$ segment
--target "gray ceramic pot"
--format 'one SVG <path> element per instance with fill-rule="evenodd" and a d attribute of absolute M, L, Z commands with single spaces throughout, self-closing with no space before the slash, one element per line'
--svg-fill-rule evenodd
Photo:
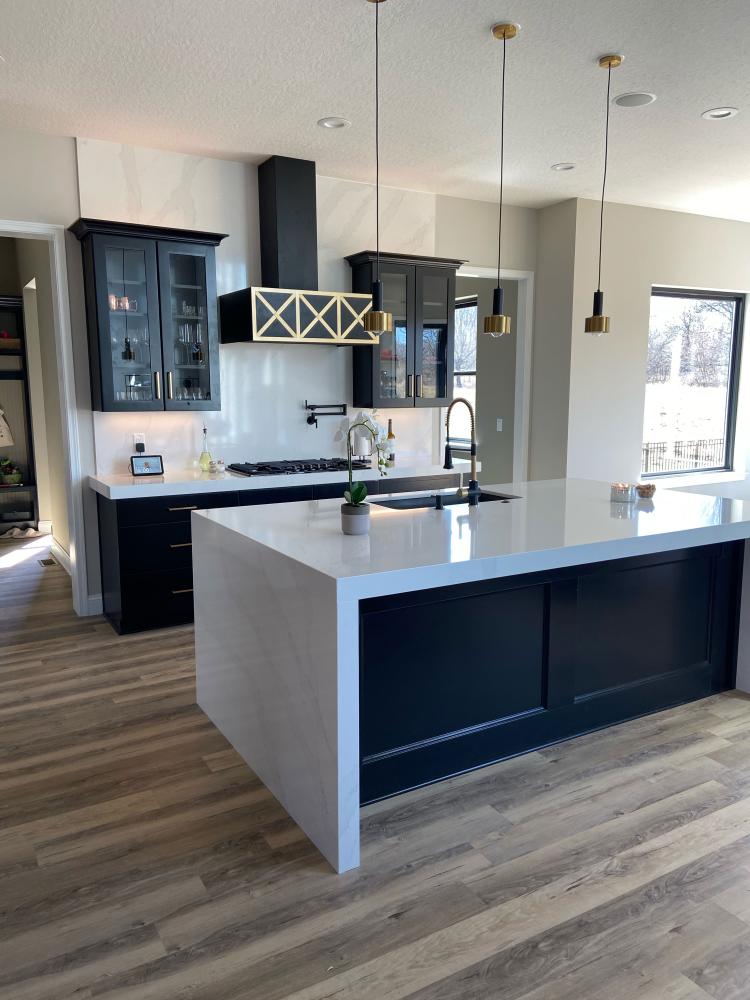
<path fill-rule="evenodd" d="M 344 503 L 341 506 L 341 524 L 343 533 L 349 535 L 362 535 L 369 533 L 370 521 L 370 503 L 364 503 L 355 505 Z"/>

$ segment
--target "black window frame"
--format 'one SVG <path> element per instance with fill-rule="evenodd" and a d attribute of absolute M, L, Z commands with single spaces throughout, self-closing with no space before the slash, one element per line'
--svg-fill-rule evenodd
<path fill-rule="evenodd" d="M 457 315 L 459 309 L 466 308 L 475 308 L 477 311 L 477 350 L 478 348 L 479 335 L 478 320 L 478 296 L 475 294 L 457 298 L 455 302 L 455 310 Z M 452 452 L 469 452 L 471 443 L 470 440 L 462 438 L 453 438 L 450 443 Z M 477 376 L 477 370 L 458 370 L 454 368 L 453 375 L 453 393 L 455 399 L 455 393 L 456 387 L 455 382 L 456 376 Z"/>
<path fill-rule="evenodd" d="M 745 295 L 740 293 L 712 291 L 665 286 L 652 286 L 651 297 L 674 298 L 710 299 L 720 301 L 732 301 L 735 305 L 731 351 L 727 389 L 727 400 L 725 432 L 724 464 L 717 466 L 649 472 L 641 470 L 641 475 L 650 478 L 659 478 L 690 475 L 702 475 L 710 473 L 731 472 L 734 468 L 735 438 L 736 433 L 745 303 Z"/>

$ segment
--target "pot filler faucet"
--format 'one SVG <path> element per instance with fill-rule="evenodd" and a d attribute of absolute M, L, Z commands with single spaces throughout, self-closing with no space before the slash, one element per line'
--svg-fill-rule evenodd
<path fill-rule="evenodd" d="M 476 463 L 477 447 L 475 428 L 475 418 L 474 411 L 468 400 L 462 397 L 457 397 L 449 405 L 446 416 L 446 437 L 444 469 L 449 470 L 454 468 L 452 458 L 450 442 L 450 421 L 452 410 L 457 404 L 462 403 L 467 407 L 470 415 L 470 425 L 471 431 L 470 454 L 471 466 L 468 493 L 468 501 L 470 506 L 475 506 L 479 503 L 480 489 L 477 477 L 477 467 Z"/>

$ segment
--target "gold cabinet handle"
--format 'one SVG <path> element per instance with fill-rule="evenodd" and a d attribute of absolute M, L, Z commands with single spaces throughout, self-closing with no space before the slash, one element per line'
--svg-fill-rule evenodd
<path fill-rule="evenodd" d="M 170 549 L 178 549 L 188 547 L 192 547 L 192 542 L 187 542 L 183 543 L 170 543 L 169 546 Z"/>
<path fill-rule="evenodd" d="M 153 372 L 154 391 L 155 399 L 160 401 L 162 397 L 161 382 L 161 374 L 158 370 Z"/>
<path fill-rule="evenodd" d="M 172 370 L 166 372 L 167 398 L 171 400 L 173 399 L 173 381 Z"/>
<path fill-rule="evenodd" d="M 180 589 L 174 589 L 170 592 L 174 595 L 177 595 L 189 593 L 193 593 L 193 588 L 184 588 Z"/>
<path fill-rule="evenodd" d="M 409 399 L 412 395 L 412 376 L 410 373 L 407 377 L 407 390 L 406 394 Z"/>
<path fill-rule="evenodd" d="M 198 510 L 197 505 L 185 505 L 187 506 L 167 507 L 168 512 L 172 512 L 190 510 Z"/>
<path fill-rule="evenodd" d="M 422 375 L 417 373 L 416 378 L 416 397 L 420 398 L 422 395 Z"/>

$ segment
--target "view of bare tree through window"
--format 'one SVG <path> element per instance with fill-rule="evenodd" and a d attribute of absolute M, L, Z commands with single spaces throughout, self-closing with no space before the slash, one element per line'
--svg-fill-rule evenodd
<path fill-rule="evenodd" d="M 652 296 L 648 348 L 642 462 L 643 474 L 724 468 L 727 464 L 730 444 L 734 348 L 741 300 L 734 296 L 704 295 L 657 291 Z"/>
<path fill-rule="evenodd" d="M 458 300 L 456 304 L 455 317 L 454 350 L 454 397 L 465 397 L 476 410 L 476 368 L 477 346 L 477 323 L 478 309 L 476 298 L 465 300 Z M 470 422 L 468 412 L 465 407 L 459 406 L 453 412 L 451 431 L 453 440 L 468 445 L 470 438 Z"/>

